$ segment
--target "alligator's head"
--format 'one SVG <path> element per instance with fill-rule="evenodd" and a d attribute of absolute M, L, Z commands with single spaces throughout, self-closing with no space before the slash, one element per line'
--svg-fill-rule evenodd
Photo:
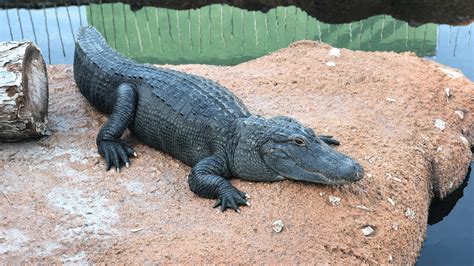
<path fill-rule="evenodd" d="M 234 149 L 231 167 L 233 174 L 243 179 L 258 181 L 271 181 L 288 179 L 333 185 L 346 183 L 361 180 L 364 174 L 362 166 L 350 157 L 335 150 L 320 139 L 311 128 L 306 128 L 296 120 L 286 117 L 277 117 L 270 119 L 266 119 L 256 116 L 251 116 L 238 122 L 237 129 L 239 133 L 238 142 Z"/>

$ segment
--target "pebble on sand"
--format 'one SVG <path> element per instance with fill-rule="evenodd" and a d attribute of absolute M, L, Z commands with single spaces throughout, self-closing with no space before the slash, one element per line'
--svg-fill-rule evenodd
<path fill-rule="evenodd" d="M 341 200 L 341 198 L 333 196 L 329 196 L 329 202 L 334 206 L 339 205 Z"/>
<path fill-rule="evenodd" d="M 273 222 L 272 227 L 273 231 L 277 233 L 279 233 L 283 230 L 284 226 L 284 224 L 282 220 L 277 220 Z"/>
<path fill-rule="evenodd" d="M 412 220 L 415 219 L 416 215 L 416 212 L 409 208 L 407 208 L 405 212 L 405 216 L 410 219 Z"/>
<path fill-rule="evenodd" d="M 361 229 L 361 230 L 364 236 L 369 236 L 374 235 L 372 234 L 376 231 L 370 226 L 367 226 Z"/>
<path fill-rule="evenodd" d="M 341 54 L 340 49 L 336 48 L 332 48 L 329 53 L 329 55 L 335 57 L 339 57 Z"/>
<path fill-rule="evenodd" d="M 441 130 L 444 130 L 446 126 L 446 123 L 442 120 L 440 119 L 436 119 L 435 122 L 435 127 L 436 127 Z"/>

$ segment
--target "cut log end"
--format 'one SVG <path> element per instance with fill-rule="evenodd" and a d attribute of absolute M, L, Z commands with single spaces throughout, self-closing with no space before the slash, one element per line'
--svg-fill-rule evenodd
<path fill-rule="evenodd" d="M 36 45 L 28 41 L 20 42 L 8 42 L 0 43 L 0 141 L 16 141 L 31 138 L 41 137 L 46 134 L 47 129 L 48 97 L 48 83 L 46 65 L 40 51 Z"/>

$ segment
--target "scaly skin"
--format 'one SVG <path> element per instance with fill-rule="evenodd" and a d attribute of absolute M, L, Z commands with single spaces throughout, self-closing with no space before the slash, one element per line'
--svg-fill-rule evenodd
<path fill-rule="evenodd" d="M 221 206 L 222 211 L 229 207 L 239 212 L 239 205 L 248 205 L 246 194 L 233 187 L 228 180 L 231 176 L 254 181 L 277 181 L 286 178 L 331 184 L 337 184 L 360 179 L 363 174 L 362 167 L 348 157 L 332 149 L 323 142 L 338 145 L 337 141 L 328 136 L 317 137 L 311 129 L 305 128 L 295 120 L 285 117 L 279 117 L 268 119 L 252 115 L 238 98 L 225 88 L 210 80 L 178 71 L 138 64 L 118 54 L 110 48 L 100 34 L 93 27 L 83 27 L 79 31 L 74 60 L 74 78 L 80 91 L 92 105 L 102 112 L 112 114 L 97 136 L 98 151 L 105 160 L 108 171 L 113 165 L 118 171 L 122 165 L 130 166 L 129 158 L 136 153 L 119 138 L 128 127 L 136 137 L 146 144 L 169 154 L 191 166 L 192 170 L 188 180 L 190 189 L 199 196 L 217 199 L 216 206 Z M 308 161 L 303 158 L 313 158 L 315 153 L 328 158 L 321 168 L 316 169 L 311 165 L 319 165 L 319 161 Z M 343 167 L 334 167 L 337 163 L 342 163 Z"/>

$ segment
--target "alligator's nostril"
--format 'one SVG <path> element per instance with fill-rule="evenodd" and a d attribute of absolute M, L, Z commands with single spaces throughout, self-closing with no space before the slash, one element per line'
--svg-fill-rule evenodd
<path fill-rule="evenodd" d="M 357 181 L 362 179 L 364 175 L 364 170 L 360 165 L 356 163 L 353 167 L 354 167 L 355 172 L 356 172 L 354 180 Z"/>
<path fill-rule="evenodd" d="M 357 181 L 362 179 L 363 176 L 364 175 L 359 172 L 357 172 L 354 180 Z"/>

